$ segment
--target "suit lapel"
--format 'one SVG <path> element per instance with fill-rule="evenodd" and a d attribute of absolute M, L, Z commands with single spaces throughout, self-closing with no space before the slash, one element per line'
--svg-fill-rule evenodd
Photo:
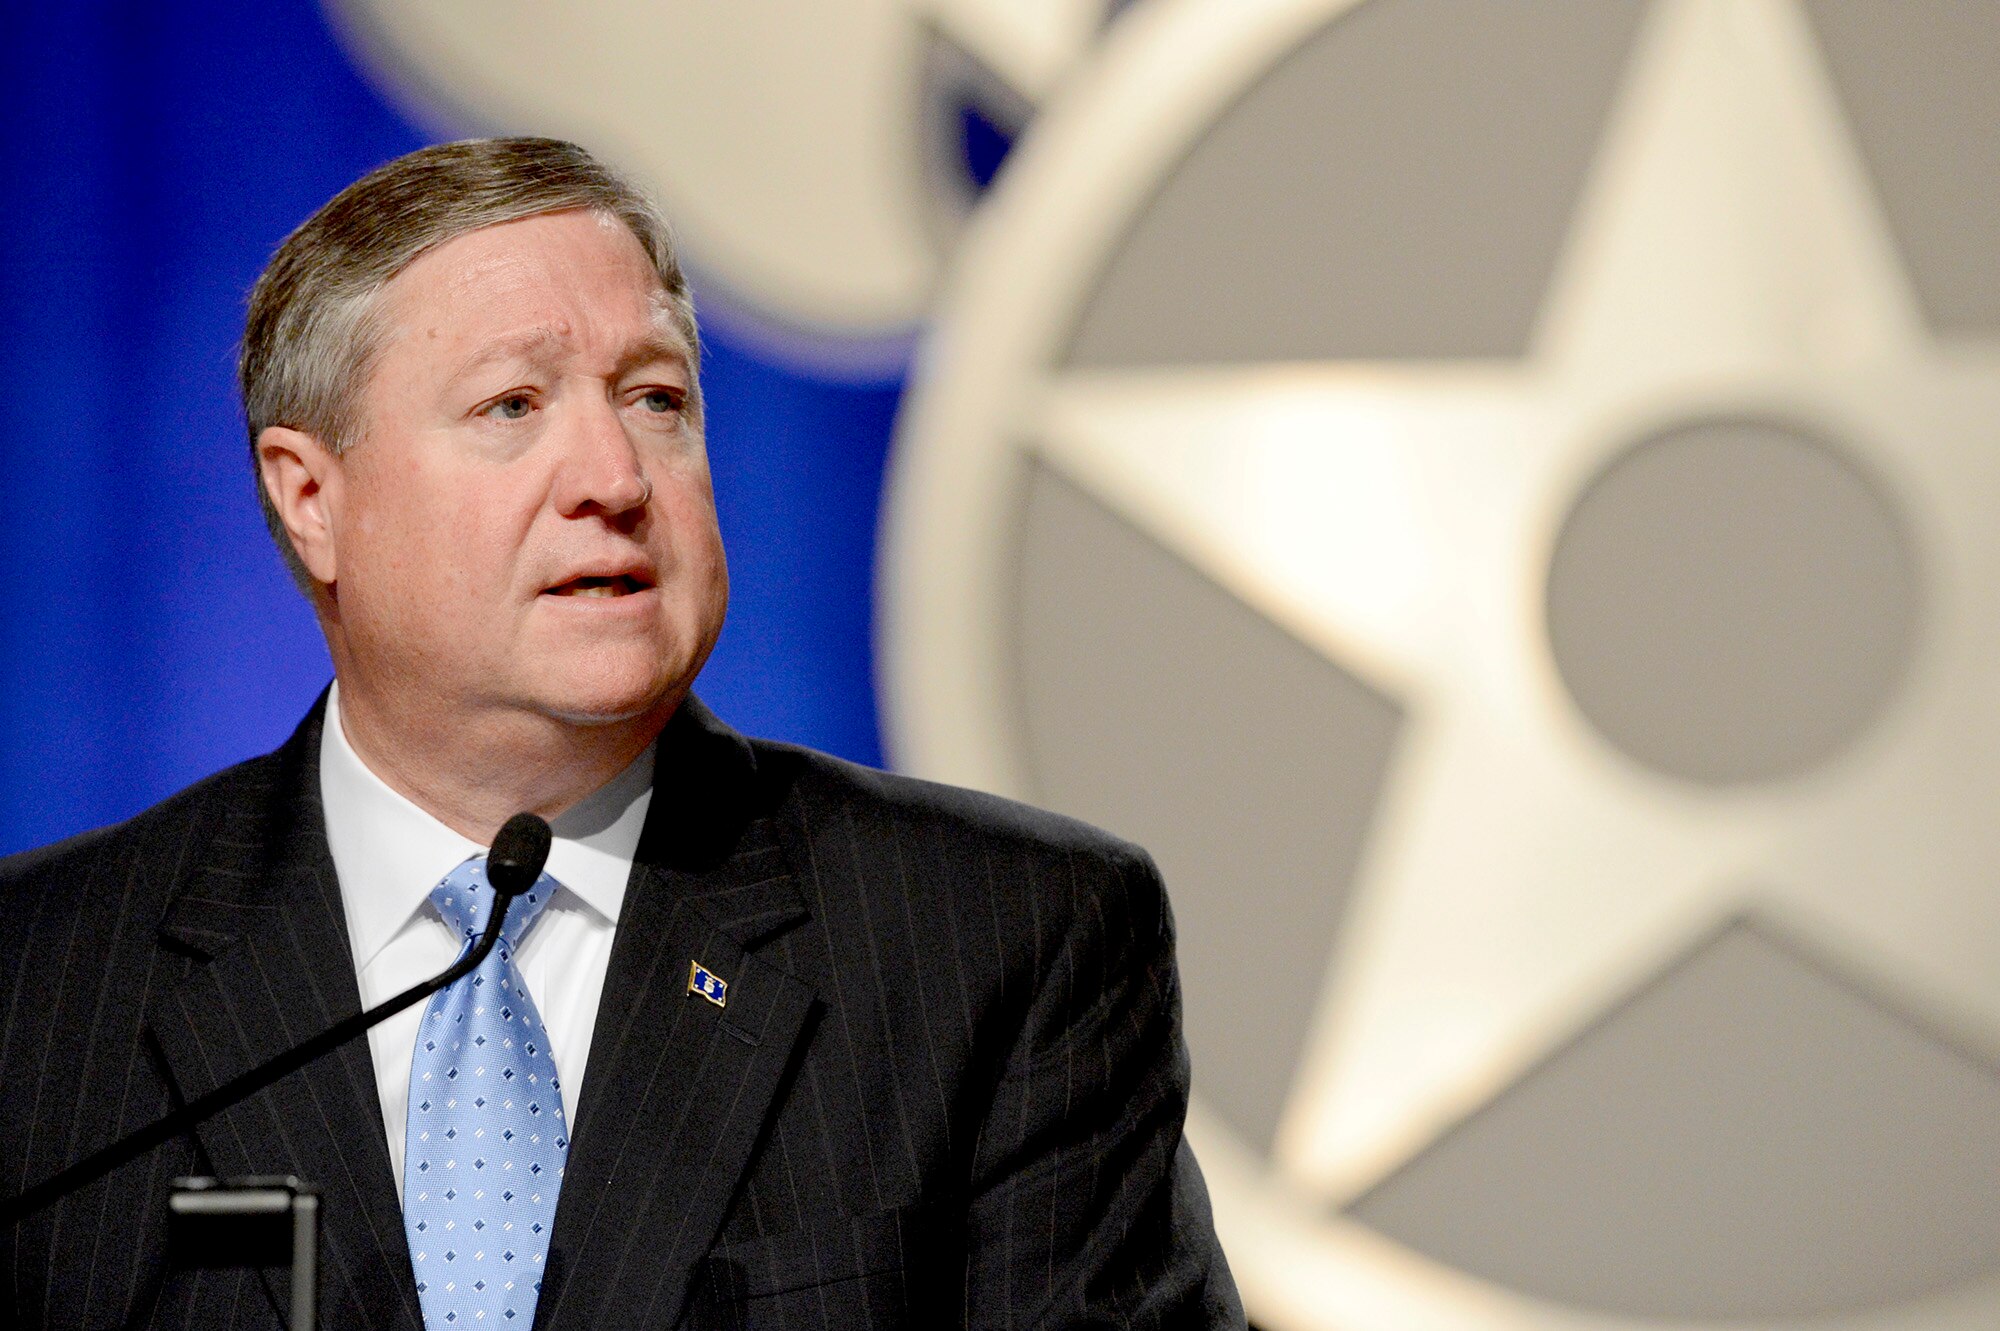
<path fill-rule="evenodd" d="M 317 707 L 279 754 L 278 777 L 261 807 L 244 807 L 213 841 L 161 926 L 165 942 L 200 959 L 187 978 L 152 1005 L 151 1024 L 177 1093 L 189 1100 L 360 1009 L 338 885 L 326 843 L 316 780 L 321 709 Z M 327 1325 L 413 1328 L 420 1319 L 366 1041 L 353 1041 L 199 1127 L 197 1136 L 210 1168 L 218 1175 L 296 1174 L 322 1193 L 322 1308 Z"/>
<path fill-rule="evenodd" d="M 805 916 L 785 848 L 758 800 L 754 758 L 747 744 L 689 698 L 661 738 L 652 805 L 619 926 L 595 1028 L 583 1101 L 577 1111 L 537 1326 L 551 1328 L 657 1327 L 678 1321 L 697 1264 L 715 1239 L 813 1007 L 813 991 L 754 954 L 755 945 Z M 727 985 L 721 1005 L 690 991 L 690 966 L 697 962 Z"/>

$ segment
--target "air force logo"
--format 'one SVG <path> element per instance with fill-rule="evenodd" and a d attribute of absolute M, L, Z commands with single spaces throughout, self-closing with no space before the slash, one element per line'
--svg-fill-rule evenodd
<path fill-rule="evenodd" d="M 719 1007 L 726 1006 L 727 983 L 697 961 L 691 961 L 687 992 L 699 995 Z"/>
<path fill-rule="evenodd" d="M 1970 187 L 2000 189 L 1991 87 L 2000 7 L 1824 0 L 1542 0 L 1493 6 L 1397 0 L 1163 0 L 1131 7 L 983 200 L 899 424 L 882 556 L 885 716 L 902 766 L 1066 810 L 1147 844 L 1174 892 L 1195 1094 L 1188 1127 L 1251 1319 L 1282 1331 L 1495 1331 L 1830 1325 L 1874 1331 L 2000 1326 L 2000 841 L 2000 537 L 2000 215 Z"/>

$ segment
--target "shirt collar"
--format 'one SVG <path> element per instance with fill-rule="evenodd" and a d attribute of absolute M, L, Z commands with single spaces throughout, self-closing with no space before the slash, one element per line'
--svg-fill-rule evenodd
<path fill-rule="evenodd" d="M 341 890 L 355 966 L 364 968 L 424 905 L 432 889 L 454 866 L 488 849 L 460 835 L 388 785 L 365 764 L 346 739 L 340 720 L 337 681 L 329 692 L 322 732 L 319 773 L 329 846 Z M 584 904 L 613 925 L 617 922 L 652 793 L 654 748 L 650 746 L 632 764 L 584 800 L 552 821 L 553 841 L 545 871 Z"/>

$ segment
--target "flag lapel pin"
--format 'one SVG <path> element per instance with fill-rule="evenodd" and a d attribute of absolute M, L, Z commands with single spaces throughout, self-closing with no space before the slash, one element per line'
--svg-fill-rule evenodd
<path fill-rule="evenodd" d="M 698 994 L 719 1007 L 726 1006 L 727 983 L 697 961 L 691 961 L 687 993 Z"/>

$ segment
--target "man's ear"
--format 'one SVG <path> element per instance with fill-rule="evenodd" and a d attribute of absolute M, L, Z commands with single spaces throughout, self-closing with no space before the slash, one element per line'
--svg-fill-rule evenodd
<path fill-rule="evenodd" d="M 340 494 L 340 462 L 315 436 L 287 427 L 275 426 L 264 429 L 258 436 L 257 451 L 261 482 L 289 535 L 294 550 L 310 574 L 323 585 L 336 582 L 337 565 L 333 518 Z"/>

